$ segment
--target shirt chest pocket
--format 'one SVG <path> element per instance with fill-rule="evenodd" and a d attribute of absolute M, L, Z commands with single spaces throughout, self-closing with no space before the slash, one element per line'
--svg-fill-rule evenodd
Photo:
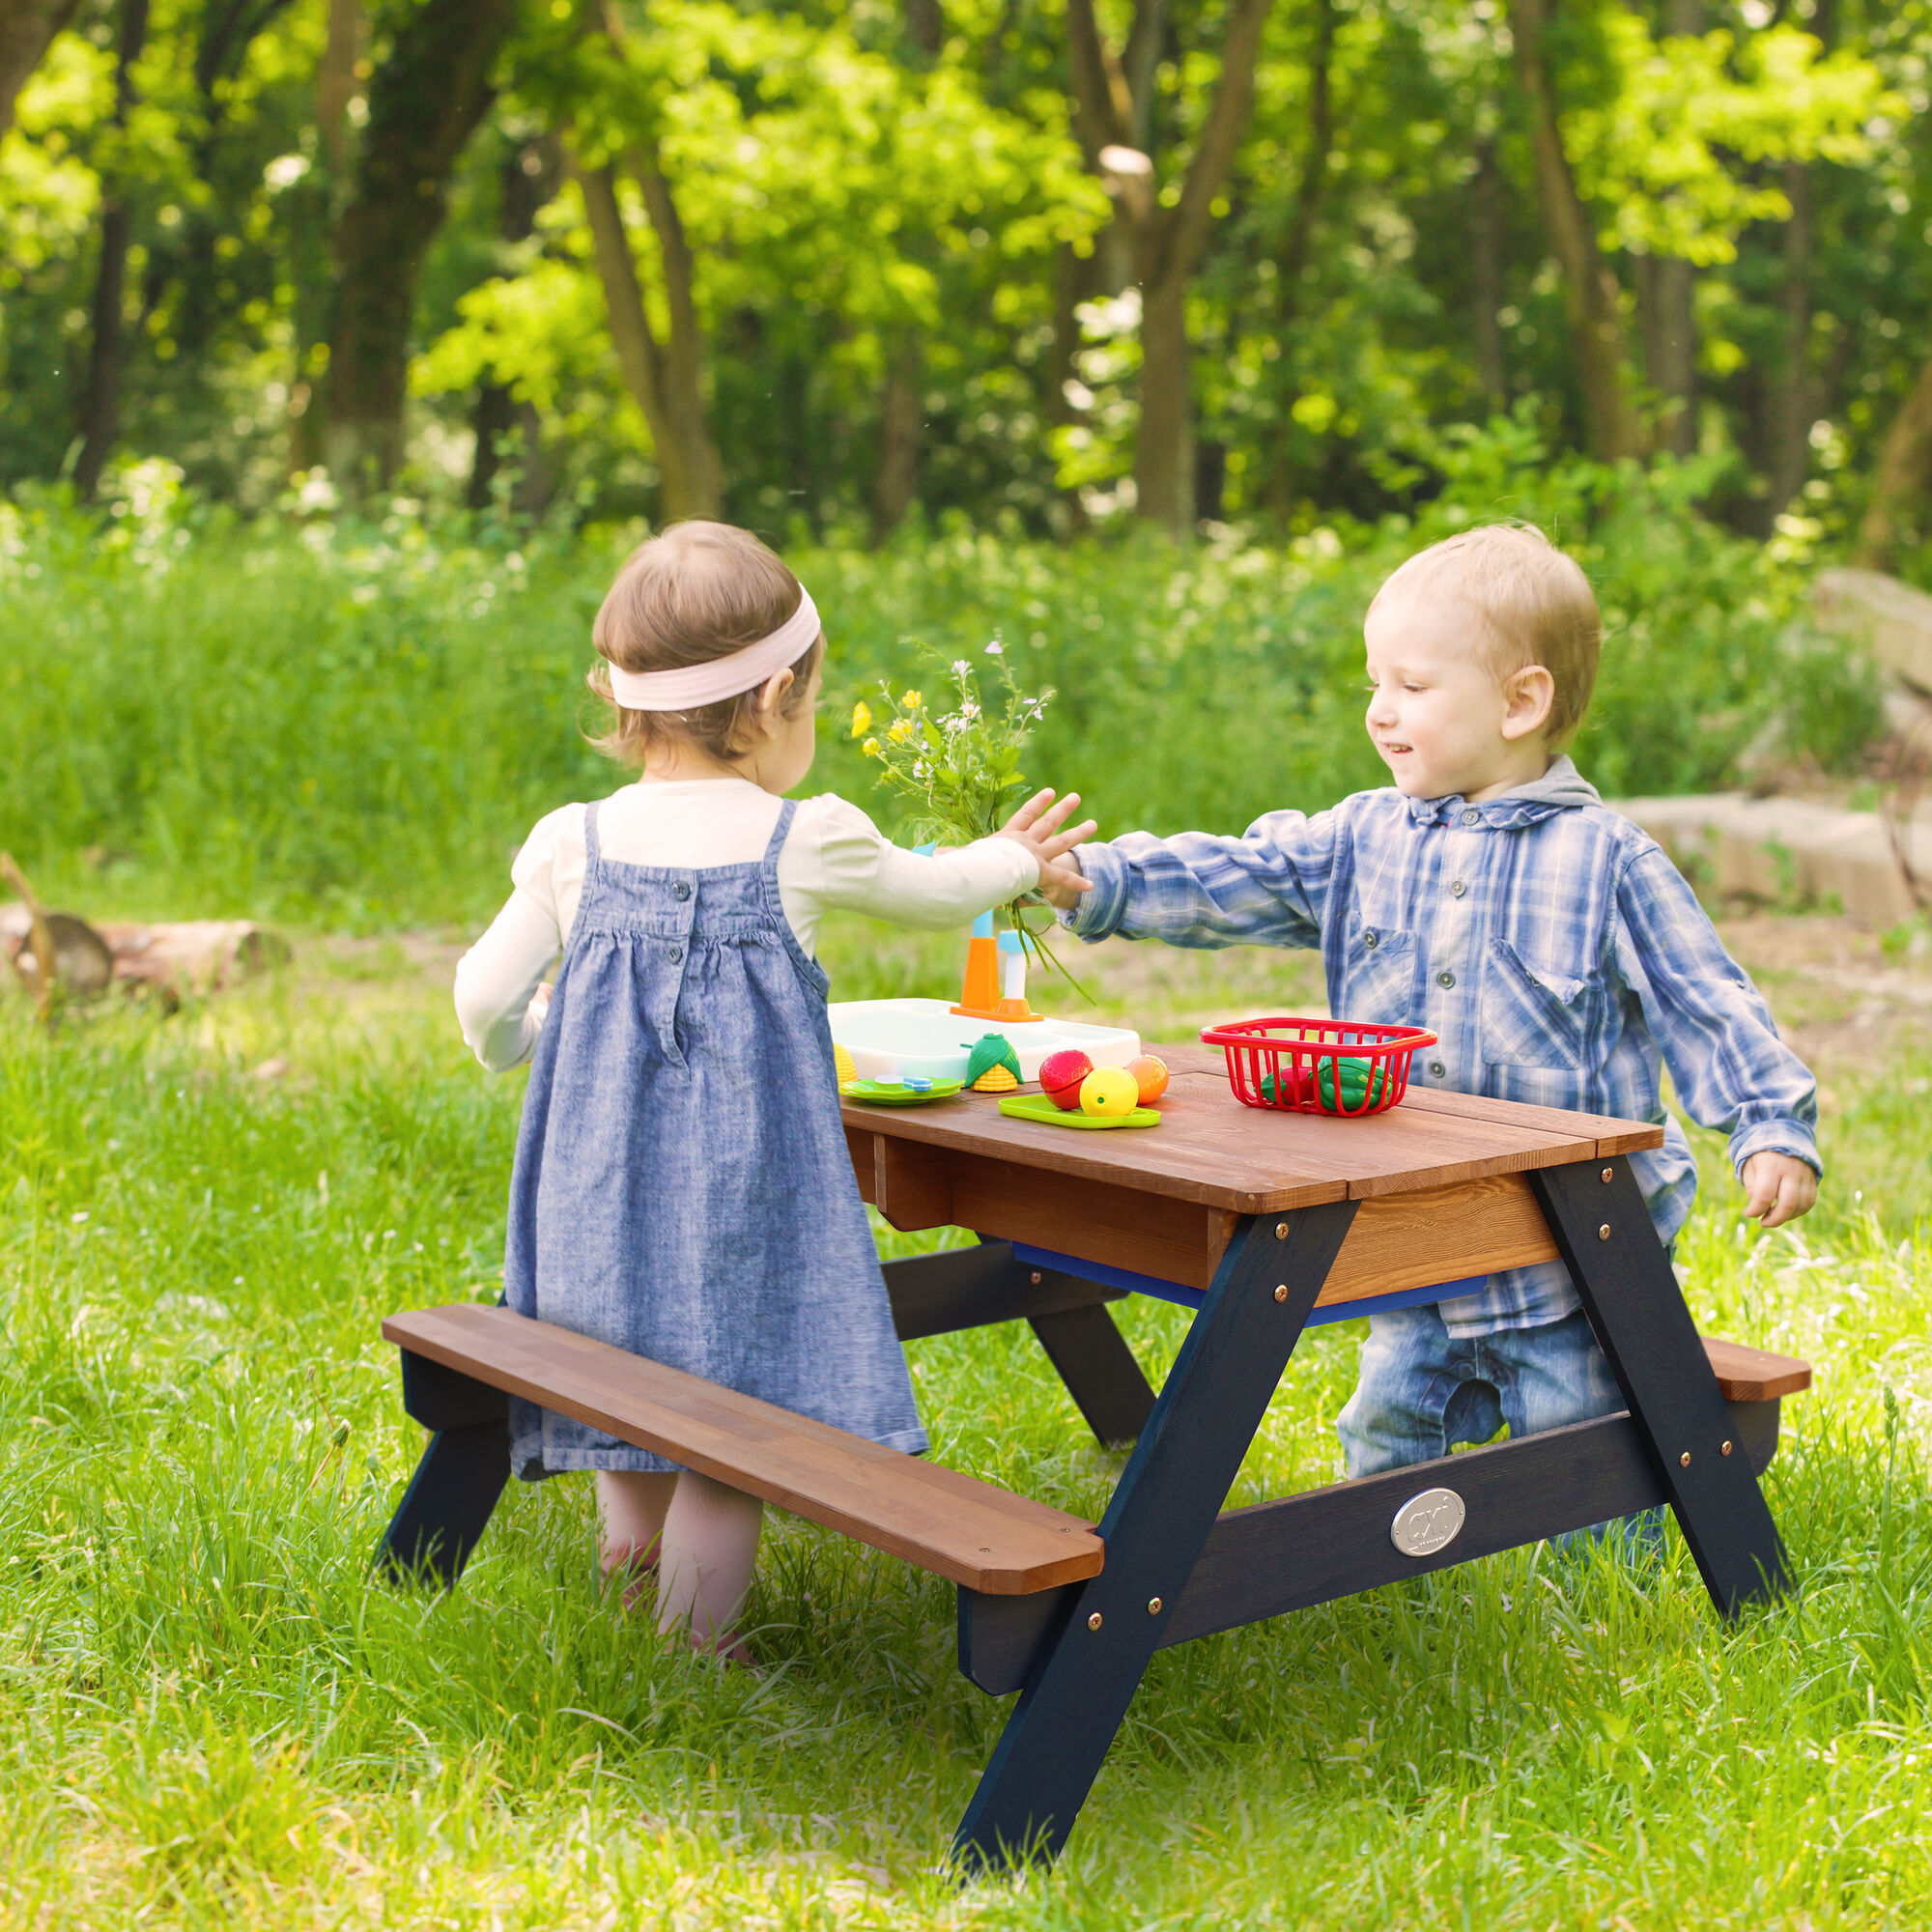
<path fill-rule="evenodd" d="M 1413 993 L 1416 951 L 1413 933 L 1363 922 L 1358 914 L 1352 916 L 1343 971 L 1342 997 L 1336 1018 L 1389 1024 L 1407 1024 Z"/>
<path fill-rule="evenodd" d="M 1572 1071 L 1583 1067 L 1596 1016 L 1605 994 L 1589 980 L 1529 963 L 1506 941 L 1492 938 L 1488 946 L 1479 1009 L 1480 1056 L 1485 1064 Z"/>

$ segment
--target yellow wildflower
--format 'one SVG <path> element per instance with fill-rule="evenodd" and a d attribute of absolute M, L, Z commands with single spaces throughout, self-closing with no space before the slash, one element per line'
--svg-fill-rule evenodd
<path fill-rule="evenodd" d="M 855 705 L 852 715 L 851 725 L 851 737 L 858 738 L 864 734 L 871 722 L 872 715 L 867 704 L 862 700 Z"/>
<path fill-rule="evenodd" d="M 895 744 L 904 744 L 913 734 L 913 728 L 907 721 L 900 720 L 895 722 L 889 728 L 887 735 L 890 740 Z"/>
<path fill-rule="evenodd" d="M 875 737 L 867 739 L 862 747 L 863 753 L 869 757 L 878 757 L 880 753 L 879 740 Z"/>
<path fill-rule="evenodd" d="M 904 708 L 910 712 L 916 712 L 923 704 L 923 695 L 917 691 L 908 691 L 903 696 L 901 701 Z"/>

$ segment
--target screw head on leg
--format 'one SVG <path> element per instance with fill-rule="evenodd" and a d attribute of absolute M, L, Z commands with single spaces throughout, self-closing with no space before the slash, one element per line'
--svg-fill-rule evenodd
<path fill-rule="evenodd" d="M 1097 1632 L 1102 1626 L 1102 1614 L 1095 1610 L 1088 1617 L 1087 1624 L 1090 1631 Z"/>
<path fill-rule="evenodd" d="M 1277 1223 L 1273 1235 L 1278 1241 L 1286 1238 L 1289 1231 L 1289 1225 L 1286 1221 Z"/>
<path fill-rule="evenodd" d="M 1148 1614 L 1152 1615 L 1158 1615 L 1163 1607 L 1163 1599 L 1157 1595 L 1150 1599 L 1148 1605 Z"/>
<path fill-rule="evenodd" d="M 1610 1237 L 1611 1232 L 1610 1225 L 1606 1223 L 1601 1225 L 1598 1232 L 1600 1240 L 1607 1241 Z"/>
<path fill-rule="evenodd" d="M 1733 1443 L 1729 1440 L 1725 1440 L 1720 1446 L 1720 1454 L 1725 1457 L 1729 1457 L 1733 1452 Z"/>
<path fill-rule="evenodd" d="M 1680 1455 L 1680 1466 L 1684 1468 L 1690 1467 L 1691 1463 L 1691 1454 L 1687 1450 Z"/>
<path fill-rule="evenodd" d="M 1283 1303 L 1287 1300 L 1288 1291 L 1286 1285 L 1282 1284 L 1277 1286 L 1273 1293 L 1273 1298 L 1278 1303 Z"/>
<path fill-rule="evenodd" d="M 1603 1183 L 1609 1184 L 1613 1178 L 1613 1168 L 1606 1167 L 1602 1170 L 1601 1177 Z"/>

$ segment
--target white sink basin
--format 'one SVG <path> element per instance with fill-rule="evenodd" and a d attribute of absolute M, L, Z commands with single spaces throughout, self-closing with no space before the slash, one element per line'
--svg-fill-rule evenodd
<path fill-rule="evenodd" d="M 1123 1066 L 1141 1051 L 1140 1036 L 1133 1031 L 1052 1018 L 1009 1024 L 953 1014 L 948 1002 L 931 998 L 833 1003 L 829 1009 L 833 1040 L 849 1051 L 860 1078 L 899 1079 L 908 1075 L 963 1080 L 972 1047 L 988 1032 L 1000 1032 L 1014 1045 L 1024 1081 L 1036 1080 L 1041 1061 L 1065 1047 L 1084 1050 L 1094 1065 Z"/>

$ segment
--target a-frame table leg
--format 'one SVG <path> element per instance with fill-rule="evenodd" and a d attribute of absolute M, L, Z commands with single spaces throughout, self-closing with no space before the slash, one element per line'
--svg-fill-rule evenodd
<path fill-rule="evenodd" d="M 1734 1440 L 1729 1413 L 1627 1158 L 1614 1158 L 1532 1171 L 1527 1175 L 1598 1338 L 1651 1456 L 1697 1567 L 1718 1607 L 1728 1618 L 1747 1604 L 1776 1597 L 1791 1580 L 1786 1555 L 1747 1457 Z"/>
<path fill-rule="evenodd" d="M 1059 1636 L 1042 1648 L 954 1838 L 954 1858 L 969 1869 L 994 1868 L 1035 1856 L 1052 1857 L 1063 1847 L 1236 1474 L 1356 1211 L 1356 1203 L 1342 1202 L 1244 1223 L 1236 1230 L 1098 1528 L 1106 1544 L 1105 1569 L 1078 1590 Z"/>

